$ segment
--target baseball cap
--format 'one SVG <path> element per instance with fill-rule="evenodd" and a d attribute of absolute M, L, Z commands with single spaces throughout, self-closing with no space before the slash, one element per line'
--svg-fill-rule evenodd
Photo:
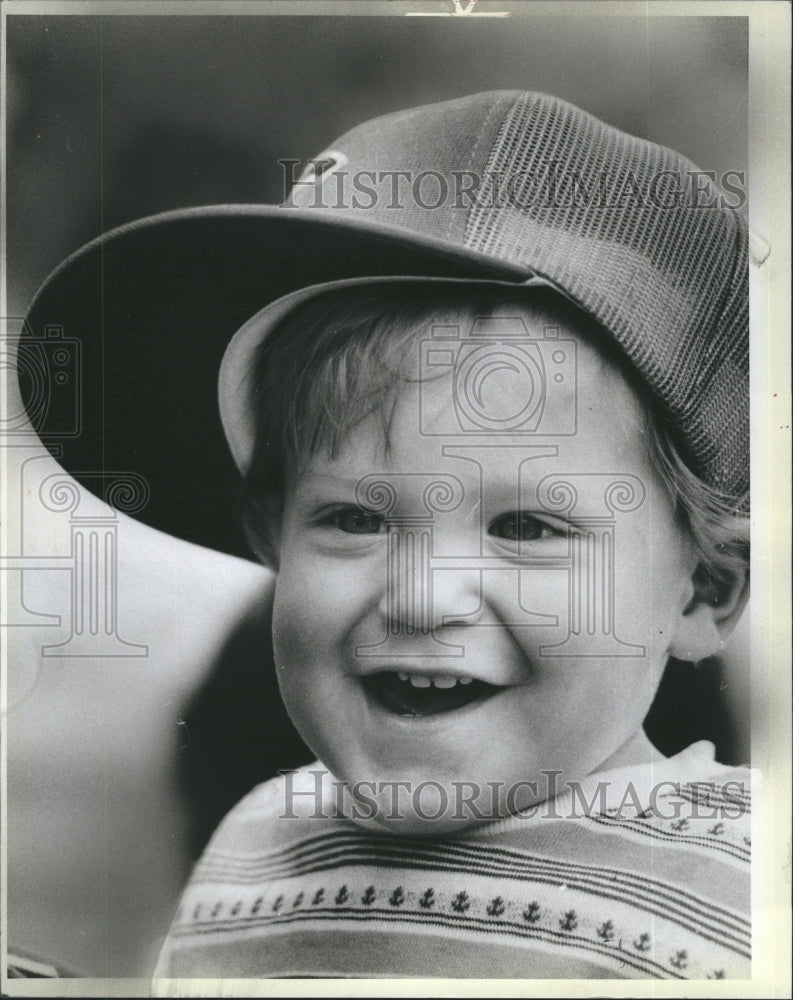
<path fill-rule="evenodd" d="M 175 534 L 228 550 L 214 535 L 236 468 L 244 472 L 252 454 L 252 403 L 247 380 L 256 348 L 297 304 L 320 292 L 385 279 L 477 280 L 517 286 L 540 283 L 555 288 L 605 328 L 652 396 L 694 472 L 712 486 L 743 504 L 749 482 L 748 303 L 749 228 L 741 211 L 707 174 L 673 150 L 624 133 L 564 100 L 535 92 L 495 91 L 415 108 L 367 121 L 338 139 L 298 173 L 284 206 L 216 206 L 166 213 L 119 228 L 77 252 L 50 277 L 34 300 L 27 320 L 33 333 L 47 323 L 60 323 L 101 347 L 105 362 L 84 394 L 91 411 L 77 443 L 62 443 L 62 461 L 75 475 L 101 451 L 156 471 L 161 487 L 140 517 Z M 233 458 L 216 458 L 223 437 L 200 409 L 222 360 L 219 407 Z M 118 392 L 126 399 L 138 392 L 137 405 L 115 406 L 108 421 L 107 401 Z M 99 388 L 105 414 L 104 435 L 95 428 Z"/>

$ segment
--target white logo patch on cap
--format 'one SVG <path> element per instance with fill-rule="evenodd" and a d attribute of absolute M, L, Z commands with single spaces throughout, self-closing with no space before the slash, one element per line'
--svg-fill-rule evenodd
<path fill-rule="evenodd" d="M 298 180 L 298 184 L 319 184 L 323 187 L 332 175 L 348 163 L 348 157 L 343 153 L 337 150 L 329 150 L 324 152 L 318 157 L 309 161 L 304 171 Z"/>

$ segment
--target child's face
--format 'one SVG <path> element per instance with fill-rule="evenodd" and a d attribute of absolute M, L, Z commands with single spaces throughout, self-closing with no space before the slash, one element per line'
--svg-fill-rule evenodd
<path fill-rule="evenodd" d="M 539 432 L 473 433 L 475 422 L 461 427 L 452 393 L 468 392 L 464 421 L 479 407 L 506 426 L 527 400 L 527 374 L 494 349 L 492 365 L 469 366 L 467 387 L 446 375 L 399 388 L 385 443 L 382 414 L 374 414 L 350 433 L 335 460 L 318 453 L 287 491 L 274 610 L 275 651 L 280 686 L 288 710 L 304 739 L 337 779 L 362 785 L 363 795 L 378 802 L 377 820 L 397 833 L 460 830 L 482 815 L 505 814 L 545 799 L 552 788 L 602 768 L 634 762 L 648 751 L 640 730 L 692 593 L 693 547 L 676 523 L 670 501 L 646 454 L 639 404 L 626 381 L 569 322 L 546 316 L 527 320 L 532 338 L 541 338 L 545 324 L 559 325 L 565 354 L 560 383 L 552 380 L 555 362 L 546 341 L 542 356 L 548 380 Z M 576 344 L 577 376 L 570 367 L 571 341 Z"/>

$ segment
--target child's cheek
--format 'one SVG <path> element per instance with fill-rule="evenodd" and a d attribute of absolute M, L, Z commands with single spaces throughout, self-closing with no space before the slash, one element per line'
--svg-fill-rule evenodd
<path fill-rule="evenodd" d="M 301 571 L 299 561 L 282 560 L 276 585 L 273 609 L 273 641 L 278 685 L 288 714 L 305 742 L 318 754 L 322 741 L 322 717 L 325 698 L 323 687 L 327 680 L 327 661 L 338 638 L 333 633 L 333 605 L 330 589 L 322 585 L 314 573 Z"/>
<path fill-rule="evenodd" d="M 612 573 L 615 622 L 630 641 L 653 644 L 672 627 L 689 575 L 693 568 L 688 544 L 672 513 L 666 497 L 650 487 L 644 509 L 620 519 L 615 527 L 614 559 Z"/>
<path fill-rule="evenodd" d="M 282 557 L 276 584 L 274 607 L 274 637 L 276 645 L 276 661 L 281 669 L 280 657 L 294 669 L 310 670 L 330 661 L 337 665 L 352 643 L 351 637 L 362 619 L 375 613 L 379 600 L 377 580 L 384 580 L 385 569 L 372 563 L 383 561 L 371 558 L 347 559 L 315 551 L 310 545 L 293 545 Z"/>
<path fill-rule="evenodd" d="M 542 645 L 561 642 L 569 632 L 570 576 L 568 569 L 552 568 L 516 568 L 487 569 L 481 573 L 483 605 L 494 624 L 505 626 L 530 665 L 537 662 Z"/>

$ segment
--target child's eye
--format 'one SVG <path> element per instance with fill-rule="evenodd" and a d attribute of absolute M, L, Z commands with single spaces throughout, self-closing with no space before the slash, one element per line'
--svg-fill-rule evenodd
<path fill-rule="evenodd" d="M 561 534 L 561 529 L 555 529 L 532 515 L 524 512 L 513 512 L 501 515 L 492 521 L 488 528 L 488 534 L 503 540 L 521 542 L 538 540 L 546 538 L 557 537 Z"/>
<path fill-rule="evenodd" d="M 386 522 L 382 516 L 357 507 L 345 507 L 330 512 L 325 519 L 325 523 L 343 532 L 350 534 L 380 534 L 384 528 Z"/>

